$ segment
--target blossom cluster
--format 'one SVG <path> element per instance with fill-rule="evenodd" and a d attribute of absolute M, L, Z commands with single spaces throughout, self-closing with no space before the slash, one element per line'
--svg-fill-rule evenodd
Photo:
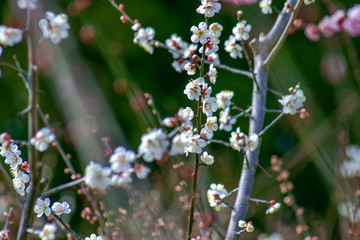
<path fill-rule="evenodd" d="M 30 168 L 28 163 L 21 158 L 21 152 L 18 147 L 11 138 L 11 136 L 7 133 L 2 133 L 0 136 L 0 144 L 2 144 L 0 147 L 0 155 L 5 157 L 5 163 L 10 166 L 10 170 L 14 178 L 13 178 L 12 182 L 15 189 L 22 197 L 29 190 L 30 174 Z"/>
<path fill-rule="evenodd" d="M 342 32 L 354 37 L 360 35 L 360 4 L 355 4 L 355 5 L 347 10 L 347 11 L 340 9 L 336 11 L 330 16 L 326 16 L 320 21 L 318 25 L 313 24 L 309 24 L 305 29 L 305 34 L 309 39 L 313 41 L 317 41 L 320 39 L 321 35 L 328 38 L 333 36 L 335 33 Z"/>
<path fill-rule="evenodd" d="M 143 179 L 147 177 L 150 172 L 150 168 L 141 163 L 136 163 L 132 165 L 135 161 L 137 157 L 133 151 L 120 146 L 120 147 L 115 148 L 114 153 L 110 157 L 109 162 L 111 165 L 111 167 L 103 167 L 99 164 L 91 161 L 89 165 L 85 168 L 85 183 L 90 187 L 94 189 L 100 190 L 104 190 L 110 186 L 122 186 L 132 181 L 131 173 L 135 173 L 138 178 Z M 152 149 L 153 153 L 156 150 Z M 157 141 L 154 138 L 153 141 Z M 158 154 L 157 150 L 155 154 Z"/>
<path fill-rule="evenodd" d="M 219 211 L 223 208 L 228 207 L 228 205 L 224 202 L 221 200 L 229 195 L 229 194 L 227 190 L 225 188 L 223 184 L 216 184 L 214 183 L 210 185 L 210 189 L 208 189 L 207 193 L 207 197 L 210 207 L 212 207 L 214 210 Z"/>
<path fill-rule="evenodd" d="M 232 30 L 233 35 L 230 35 L 228 40 L 225 41 L 225 51 L 229 52 L 230 56 L 231 57 L 235 59 L 237 58 L 241 58 L 243 57 L 242 53 L 243 49 L 241 45 L 237 42 L 240 41 L 244 41 L 248 40 L 250 36 L 249 33 L 253 27 L 249 24 L 248 24 L 246 20 L 239 20 L 239 21 L 236 25 Z M 242 11 L 239 11 L 237 15 L 242 16 Z"/>
<path fill-rule="evenodd" d="M 34 212 L 36 213 L 38 218 L 39 218 L 43 215 L 48 216 L 53 212 L 55 215 L 60 216 L 64 214 L 69 214 L 71 211 L 69 204 L 66 202 L 57 202 L 53 203 L 52 207 L 50 209 L 50 200 L 49 198 L 45 198 L 44 201 L 42 198 L 38 198 L 34 207 Z"/>
<path fill-rule="evenodd" d="M 306 96 L 305 98 L 303 91 L 301 90 L 299 85 L 296 85 L 295 88 L 289 88 L 288 92 L 291 94 L 287 95 L 286 95 L 281 98 L 283 99 L 278 100 L 283 106 L 283 112 L 287 114 L 295 115 L 299 109 L 300 110 L 303 106 L 303 104 L 306 100 Z"/>
<path fill-rule="evenodd" d="M 254 231 L 254 227 L 252 223 L 253 222 L 247 222 L 243 220 L 239 220 L 238 225 L 239 227 L 244 229 L 247 232 L 252 232 Z"/>
<path fill-rule="evenodd" d="M 239 127 L 238 127 L 235 132 L 231 132 L 230 143 L 231 147 L 235 150 L 240 151 L 255 151 L 259 143 L 259 138 L 257 134 L 253 134 L 249 136 L 248 136 L 241 132 Z"/>

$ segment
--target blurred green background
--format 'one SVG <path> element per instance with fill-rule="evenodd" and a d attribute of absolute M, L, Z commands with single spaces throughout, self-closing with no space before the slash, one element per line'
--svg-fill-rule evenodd
<path fill-rule="evenodd" d="M 94 0 L 53 0 L 39 1 L 41 5 L 33 15 L 35 23 L 48 10 L 69 15 L 71 30 L 70 38 L 57 45 L 39 37 L 35 51 L 41 84 L 40 105 L 44 112 L 50 114 L 50 121 L 66 151 L 72 154 L 72 161 L 81 174 L 90 160 L 107 164 L 106 145 L 103 138 L 108 138 L 111 149 L 121 144 L 136 151 L 142 134 L 148 129 L 159 126 L 143 98 L 143 93 L 150 92 L 162 117 L 173 116 L 179 108 L 193 105 L 182 92 L 189 78 L 185 73 L 178 73 L 171 67 L 172 57 L 166 50 L 156 48 L 152 56 L 133 44 L 133 33 L 129 25 L 121 24 L 119 12 L 106 1 Z M 300 84 L 307 98 L 305 106 L 311 117 L 302 120 L 295 116 L 289 116 L 283 119 L 264 136 L 259 163 L 272 177 L 259 169 L 253 191 L 253 197 L 281 201 L 283 197 L 270 167 L 270 157 L 277 154 L 284 162 L 284 168 L 290 171 L 290 179 L 294 184 L 294 192 L 298 205 L 305 208 L 305 218 L 311 232 L 323 239 L 348 239 L 349 221 L 338 213 L 338 203 L 356 200 L 351 183 L 340 177 L 338 169 L 345 158 L 344 147 L 349 144 L 359 144 L 360 138 L 359 83 L 359 66 L 349 57 L 349 53 L 359 56 L 359 38 L 350 38 L 340 34 L 328 39 L 324 38 L 315 43 L 308 40 L 300 29 L 291 34 L 270 68 L 270 87 L 285 94 L 288 88 Z M 192 25 L 197 25 L 204 18 L 194 12 L 200 2 L 187 0 L 124 0 L 125 10 L 133 19 L 139 19 L 144 27 L 151 26 L 156 30 L 156 39 L 163 42 L 175 32 L 189 43 L 191 34 L 189 30 Z M 187 179 L 192 165 L 192 159 L 175 159 L 174 161 L 184 160 L 186 166 L 180 170 L 173 170 L 170 163 L 150 163 L 153 171 L 148 180 L 136 181 L 133 188 L 155 199 L 154 222 L 160 217 L 177 223 L 179 228 L 185 229 L 187 212 L 181 209 L 182 204 L 178 200 L 182 193 L 175 192 L 174 187 L 179 184 L 178 171 Z M 27 93 L 21 81 L 13 71 L 2 67 L 2 75 L 0 79 L 0 132 L 10 132 L 15 139 L 26 139 L 26 116 L 17 115 L 27 105 Z M 223 183 L 228 190 L 236 188 L 242 164 L 241 155 L 229 149 L 216 145 L 210 145 L 207 150 L 215 156 L 215 164 L 207 168 L 201 168 L 199 188 L 201 195 L 199 206 L 204 211 L 210 210 L 204 194 L 211 183 Z M 279 232 L 287 239 L 301 239 L 295 232 L 296 219 L 291 207 L 284 206 L 276 216 L 265 216 L 265 207 L 250 206 L 249 215 L 255 226 L 255 233 L 244 237 L 253 240 L 261 233 Z M 251 38 L 257 37 L 261 31 L 267 32 L 277 15 L 263 16 L 257 5 L 241 6 L 223 3 L 221 13 L 210 20 L 224 25 L 221 41 L 225 42 L 236 22 L 236 10 L 244 10 L 244 17 L 253 27 Z M 235 94 L 234 102 L 245 108 L 251 104 L 252 80 L 219 69 L 218 80 L 213 89 L 213 94 L 225 89 L 233 90 Z M 52 150 L 41 155 L 49 167 L 44 172 L 51 180 L 50 185 L 54 186 L 70 180 L 63 172 L 64 165 L 56 151 Z M 85 235 L 90 235 L 96 228 L 91 228 L 79 217 L 84 204 L 75 194 L 74 190 L 51 197 L 53 201 L 65 198 L 77 203 L 70 220 L 75 229 Z M 16 8 L 16 1 L 0 1 L 0 24 L 23 28 L 24 12 Z M 329 12 L 323 0 L 302 8 L 299 17 L 306 23 L 317 22 Z M 134 212 L 136 207 L 127 205 L 132 190 L 111 190 L 106 200 L 110 208 L 122 207 Z M 15 46 L 5 48 L 0 60 L 13 63 L 12 55 L 16 55 L 26 69 L 26 43 Z M 245 60 L 234 60 L 221 48 L 219 52 L 221 63 L 241 69 L 248 69 Z M 225 210 L 216 214 L 216 228 L 225 233 L 230 210 Z M 268 93 L 268 109 L 278 109 L 277 96 Z M 135 228 L 132 224 L 128 229 L 127 239 L 140 239 L 138 235 L 130 232 Z M 358 1 L 340 1 L 342 8 L 349 8 Z M 230 133 L 218 132 L 214 137 L 227 140 Z M 236 122 L 243 129 L 247 129 L 248 119 Z M 266 119 L 268 124 L 277 114 L 268 113 Z M 280 10 L 284 1 L 273 1 Z M 227 202 L 233 202 L 233 196 Z"/>

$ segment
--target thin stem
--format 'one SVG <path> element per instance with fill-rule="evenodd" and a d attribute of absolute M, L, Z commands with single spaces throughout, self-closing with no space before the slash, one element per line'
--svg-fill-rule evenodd
<path fill-rule="evenodd" d="M 6 217 L 6 221 L 3 229 L 6 231 L 6 229 L 8 229 L 10 218 L 12 214 L 13 210 L 13 206 L 12 208 L 11 206 L 8 212 Z"/>
<path fill-rule="evenodd" d="M 40 190 L 41 168 L 38 164 L 38 153 L 34 146 L 28 145 L 28 161 L 31 167 L 30 180 L 32 186 L 25 202 L 20 221 L 17 239 L 18 240 L 26 239 L 27 233 L 26 229 L 32 225 L 34 213 L 32 209 L 38 196 Z M 31 10 L 29 7 L 27 10 L 26 22 L 27 38 L 28 60 L 28 64 L 27 79 L 31 92 L 29 92 L 28 101 L 28 107 L 30 111 L 28 113 L 28 142 L 35 135 L 38 129 L 38 117 L 37 113 L 38 103 L 38 89 L 39 89 L 37 76 L 34 77 L 33 50 L 33 46 L 31 32 Z"/>
<path fill-rule="evenodd" d="M 257 204 L 261 203 L 264 204 L 270 204 L 270 202 L 266 200 L 259 199 L 255 198 L 250 198 L 249 201 L 254 202 Z"/>
<path fill-rule="evenodd" d="M 280 97 L 284 96 L 279 92 L 268 87 L 268 89 L 267 90 L 272 93 Z"/>
<path fill-rule="evenodd" d="M 268 109 L 266 109 L 266 112 L 273 113 L 281 113 L 284 111 L 280 110 Z"/>
<path fill-rule="evenodd" d="M 223 69 L 235 74 L 237 74 L 245 76 L 251 79 L 253 79 L 254 76 L 252 72 L 247 71 L 238 69 L 222 64 L 219 64 L 215 65 L 214 63 L 214 66 L 220 69 Z M 205 63 L 210 64 L 210 62 L 209 61 L 205 61 Z"/>
<path fill-rule="evenodd" d="M 263 129 L 258 135 L 260 137 L 265 134 L 265 132 L 271 128 L 271 127 L 275 125 L 275 123 L 279 121 L 285 114 L 283 111 L 279 116 L 275 118 L 272 122 Z"/>
<path fill-rule="evenodd" d="M 42 193 L 41 196 L 45 197 L 44 198 L 57 193 L 68 189 L 78 185 L 84 182 L 84 177 L 77 179 L 73 181 L 63 184 L 53 188 L 47 190 Z"/>
<path fill-rule="evenodd" d="M 230 143 L 220 140 L 212 139 L 210 139 L 206 142 L 211 143 L 215 143 L 223 145 L 227 147 L 230 147 L 231 146 Z"/>
<path fill-rule="evenodd" d="M 73 237 L 74 238 L 79 240 L 83 240 L 83 238 L 81 237 L 73 230 L 64 222 L 62 218 L 54 214 L 51 215 L 57 220 L 58 225 L 59 225 L 65 228 L 67 232 L 71 234 Z"/>
<path fill-rule="evenodd" d="M 1 60 L 0 65 L 1 66 L 3 66 L 8 68 L 16 72 L 21 72 L 19 73 L 26 75 L 26 72 L 22 70 L 20 71 L 19 71 L 18 67 L 9 63 L 5 62 L 2 62 Z"/>

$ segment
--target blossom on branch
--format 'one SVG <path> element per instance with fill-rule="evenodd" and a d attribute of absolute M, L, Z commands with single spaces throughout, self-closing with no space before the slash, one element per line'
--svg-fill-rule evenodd
<path fill-rule="evenodd" d="M 109 163 L 110 161 L 112 171 L 116 173 L 120 173 L 122 171 L 126 171 L 130 169 L 131 167 L 130 163 L 134 162 L 136 158 L 136 154 L 132 151 L 131 150 L 127 150 L 123 147 L 117 147 L 116 149 L 115 147 L 114 153 L 110 156 Z"/>
<path fill-rule="evenodd" d="M 237 44 L 235 37 L 236 36 L 230 35 L 229 39 L 225 41 L 225 51 L 229 52 L 231 57 L 234 59 L 238 58 L 242 58 L 243 57 L 242 52 L 243 49 L 241 45 Z"/>
<path fill-rule="evenodd" d="M 39 26 L 41 29 L 43 33 L 43 37 L 45 38 L 49 38 L 50 39 L 52 43 L 57 44 L 63 39 L 67 38 L 69 34 L 68 32 L 70 28 L 70 26 L 68 22 L 68 16 L 65 14 L 59 14 L 55 15 L 53 12 L 49 11 L 48 10 L 45 14 L 45 18 L 41 19 L 39 22 Z"/>
<path fill-rule="evenodd" d="M 104 239 L 100 236 L 95 235 L 97 234 L 91 234 L 90 237 L 86 237 L 85 240 L 102 240 Z"/>
<path fill-rule="evenodd" d="M 109 186 L 111 185 L 111 181 L 110 176 L 111 172 L 110 168 L 105 167 L 104 169 L 100 164 L 91 161 L 89 165 L 88 164 L 85 170 L 85 176 L 84 174 L 85 179 L 85 184 L 91 188 L 99 190 L 104 190 Z"/>
<path fill-rule="evenodd" d="M 144 134 L 141 138 L 141 142 L 138 149 L 138 153 L 142 156 L 144 160 L 148 162 L 152 162 L 155 158 L 155 160 L 160 160 L 166 151 L 169 144 L 168 139 L 167 141 L 167 136 L 163 130 L 159 129 L 153 129 L 148 133 Z"/>
<path fill-rule="evenodd" d="M 51 224 L 47 223 L 47 225 L 46 223 L 41 231 L 40 230 L 39 236 L 41 240 L 54 240 L 56 237 L 55 232 L 56 234 L 57 226 L 55 224 Z"/>
<path fill-rule="evenodd" d="M 0 44 L 4 45 L 5 46 L 13 46 L 21 42 L 23 37 L 22 38 L 23 31 L 20 29 L 10 27 L 2 25 L 0 25 Z"/>
<path fill-rule="evenodd" d="M 283 106 L 283 112 L 287 114 L 295 115 L 299 109 L 303 107 L 303 103 L 306 101 L 306 97 L 305 97 L 303 92 L 300 88 L 298 84 L 295 88 L 291 88 L 290 87 L 289 92 L 291 94 L 283 96 L 282 99 L 278 100 Z"/>
<path fill-rule="evenodd" d="M 239 41 L 243 40 L 245 41 L 249 39 L 249 32 L 250 32 L 252 28 L 250 24 L 246 24 L 248 23 L 244 20 L 241 20 L 243 21 L 237 23 L 237 25 L 233 28 L 232 32 L 235 36 L 235 39 Z"/>
<path fill-rule="evenodd" d="M 54 213 L 55 214 L 59 216 L 61 216 L 63 214 L 69 214 L 71 211 L 69 204 L 66 202 L 61 202 L 63 203 L 57 202 L 55 202 L 52 206 L 51 208 Z"/>
<path fill-rule="evenodd" d="M 213 17 L 217 12 L 218 14 L 221 8 L 221 4 L 217 2 L 219 1 L 217 0 L 201 0 L 201 4 L 196 10 L 197 13 L 200 14 L 201 14 L 208 18 Z"/>
<path fill-rule="evenodd" d="M 192 32 L 191 41 L 194 43 L 199 43 L 200 41 L 200 44 L 205 44 L 210 36 L 210 32 L 206 23 L 204 22 L 200 22 L 198 26 L 199 27 L 193 26 L 191 27 L 190 31 Z"/>
<path fill-rule="evenodd" d="M 35 137 L 31 138 L 30 143 L 35 146 L 35 147 L 38 151 L 43 152 L 47 150 L 52 142 L 54 142 L 56 138 L 55 135 L 49 127 L 45 127 L 41 129 L 36 133 Z"/>
<path fill-rule="evenodd" d="M 223 208 L 228 207 L 228 205 L 221 200 L 226 197 L 229 194 L 227 190 L 225 189 L 223 184 L 216 184 L 214 183 L 210 185 L 210 189 L 207 192 L 207 197 L 210 207 L 214 208 L 214 210 L 219 211 Z"/>
<path fill-rule="evenodd" d="M 40 217 L 44 214 L 46 215 L 44 216 L 49 216 L 51 214 L 51 210 L 49 206 L 50 206 L 50 200 L 49 198 L 45 198 L 43 201 L 41 198 L 38 198 L 34 207 L 34 212 L 37 213 L 37 214 L 38 219 Z"/>

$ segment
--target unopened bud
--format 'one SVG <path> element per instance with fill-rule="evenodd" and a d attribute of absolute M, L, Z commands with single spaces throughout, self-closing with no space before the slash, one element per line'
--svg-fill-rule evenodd
<path fill-rule="evenodd" d="M 237 13 L 237 19 L 240 20 L 240 19 L 243 15 L 243 11 L 242 10 L 238 10 L 240 11 L 237 11 L 236 15 Z"/>
<path fill-rule="evenodd" d="M 191 61 L 195 63 L 197 63 L 199 61 L 199 57 L 197 55 L 193 55 L 191 58 Z"/>

